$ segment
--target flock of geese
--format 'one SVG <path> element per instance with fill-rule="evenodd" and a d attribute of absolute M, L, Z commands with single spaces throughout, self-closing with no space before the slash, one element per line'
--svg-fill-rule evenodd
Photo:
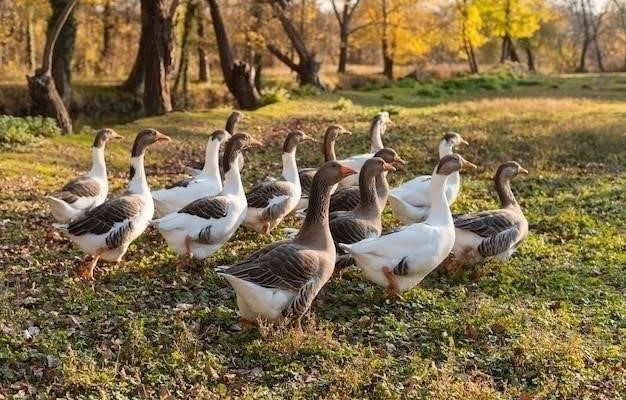
<path fill-rule="evenodd" d="M 130 179 L 124 195 L 107 200 L 108 189 L 104 150 L 108 141 L 121 138 L 112 128 L 97 131 L 92 149 L 92 168 L 86 176 L 78 177 L 47 197 L 56 226 L 88 256 L 80 276 L 92 279 L 97 261 L 119 262 L 132 242 L 151 224 L 158 230 L 172 250 L 180 256 L 177 265 L 182 267 L 194 259 L 206 259 L 222 247 L 242 224 L 261 234 L 269 234 L 290 213 L 305 217 L 299 230 L 291 229 L 292 239 L 272 243 L 232 265 L 217 267 L 217 273 L 225 278 L 235 290 L 242 326 L 249 327 L 260 318 L 269 321 L 288 319 L 300 329 L 300 320 L 318 293 L 335 271 L 354 265 L 360 267 L 367 279 L 386 289 L 389 298 L 412 288 L 453 253 L 449 265 L 457 269 L 467 262 L 477 262 L 492 258 L 507 259 L 528 235 L 528 223 L 511 189 L 510 181 L 520 173 L 529 173 L 515 161 L 504 162 L 496 171 L 494 181 L 501 204 L 499 209 L 453 216 L 449 208 L 460 192 L 460 170 L 477 167 L 454 152 L 454 147 L 467 143 L 458 133 L 445 133 L 439 144 L 439 160 L 431 175 L 419 176 L 390 191 L 386 178 L 387 173 L 395 171 L 394 165 L 405 163 L 393 149 L 383 147 L 382 137 L 391 121 L 387 112 L 377 113 L 370 126 L 371 151 L 337 161 L 334 148 L 336 139 L 351 133 L 338 124 L 326 129 L 322 147 L 325 162 L 318 168 L 297 169 L 296 148 L 304 142 L 316 140 L 298 129 L 286 135 L 282 151 L 282 175 L 278 178 L 257 182 L 246 194 L 242 182 L 243 154 L 263 144 L 246 133 L 235 133 L 236 125 L 244 115 L 233 111 L 224 130 L 213 131 L 208 141 L 204 166 L 201 170 L 185 167 L 192 176 L 163 189 L 150 192 L 144 168 L 144 155 L 150 145 L 171 139 L 153 128 L 138 132 L 131 152 Z M 381 214 L 388 200 L 395 216 L 404 226 L 382 235 Z"/>

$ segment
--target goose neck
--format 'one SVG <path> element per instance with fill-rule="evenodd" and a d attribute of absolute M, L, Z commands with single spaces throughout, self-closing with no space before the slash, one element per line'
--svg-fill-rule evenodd
<path fill-rule="evenodd" d="M 513 206 L 519 206 L 513 193 L 511 187 L 510 182 L 510 178 L 503 175 L 497 175 L 495 178 L 495 185 L 497 193 L 501 203 L 502 207 Z"/>
<path fill-rule="evenodd" d="M 446 141 L 442 140 L 439 145 L 439 149 L 438 150 L 440 159 L 447 155 L 449 155 L 453 154 L 453 150 L 452 146 L 448 145 Z"/>
<path fill-rule="evenodd" d="M 380 150 L 384 148 L 382 141 L 382 135 L 384 132 L 384 124 L 382 120 L 377 118 L 377 119 L 373 121 L 370 127 L 371 150 L 370 148 L 371 153 L 375 153 Z"/>
<path fill-rule="evenodd" d="M 294 240 L 295 242 L 304 243 L 317 246 L 321 248 L 328 248 L 334 245 L 330 231 L 328 218 L 331 193 L 331 185 L 321 180 L 316 176 L 313 180 L 309 197 L 309 203 L 306 216 L 301 229 Z"/>
<path fill-rule="evenodd" d="M 148 185 L 144 165 L 144 154 L 142 153 L 139 155 L 131 158 L 130 175 L 130 180 L 127 188 L 129 193 L 141 195 L 150 195 L 150 191 Z"/>
<path fill-rule="evenodd" d="M 331 161 L 335 161 L 336 160 L 336 156 L 334 147 L 335 143 L 335 140 L 328 135 L 325 138 L 323 145 L 323 149 L 325 162 Z"/>
<path fill-rule="evenodd" d="M 447 179 L 447 176 L 437 174 L 433 171 L 431 182 L 430 194 L 431 200 L 431 204 L 430 213 L 426 221 L 426 223 L 433 225 L 438 225 L 453 224 L 452 217 L 445 193 L 445 187 Z"/>
<path fill-rule="evenodd" d="M 379 205 L 380 210 L 382 210 L 386 204 L 389 192 L 389 186 L 388 182 L 386 178 L 388 172 L 383 172 L 376 177 L 376 186 L 377 198 Z"/>
<path fill-rule="evenodd" d="M 283 178 L 288 181 L 295 184 L 298 183 L 299 185 L 299 176 L 296 161 L 295 154 L 295 150 L 291 152 L 284 152 L 282 155 L 282 166 L 283 164 L 282 174 Z"/>
<path fill-rule="evenodd" d="M 219 165 L 219 152 L 220 146 L 219 141 L 215 140 L 211 140 L 206 146 L 205 157 L 205 162 L 202 171 L 202 175 L 209 178 L 213 179 L 217 181 L 221 180 Z"/>
<path fill-rule="evenodd" d="M 99 147 L 92 147 L 92 166 L 90 171 L 89 176 L 101 178 L 106 180 L 106 166 L 104 152 L 104 145 Z"/>
<path fill-rule="evenodd" d="M 377 181 L 377 175 L 368 175 L 364 173 L 359 173 L 359 202 L 358 207 L 359 211 L 368 211 L 378 208 Z"/>
<path fill-rule="evenodd" d="M 230 166 L 224 175 L 224 183 L 222 193 L 225 194 L 229 194 L 239 196 L 239 195 L 244 196 L 244 190 L 242 182 L 240 173 L 238 157 L 236 155 L 230 163 Z"/>

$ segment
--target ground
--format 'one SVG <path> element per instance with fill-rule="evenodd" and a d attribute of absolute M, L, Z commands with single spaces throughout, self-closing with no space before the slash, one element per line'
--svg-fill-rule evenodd
<path fill-rule="evenodd" d="M 398 301 L 385 300 L 381 289 L 368 283 L 356 269 L 331 282 L 321 291 L 305 321 L 304 336 L 266 326 L 246 333 L 239 330 L 233 290 L 212 271 L 284 236 L 279 229 L 269 238 L 242 229 L 211 259 L 186 271 L 175 269 L 175 256 L 152 228 L 131 246 L 122 266 L 99 265 L 93 283 L 76 277 L 82 254 L 53 228 L 43 197 L 89 165 L 90 134 L 52 138 L 21 149 L 2 153 L 0 162 L 0 397 L 183 398 L 290 398 L 575 399 L 621 399 L 626 391 L 626 273 L 625 211 L 626 74 L 594 77 L 531 78 L 511 83 L 484 81 L 454 84 L 401 82 L 394 86 L 295 98 L 248 113 L 242 128 L 268 144 L 250 155 L 243 174 L 247 187 L 263 176 L 279 174 L 279 145 L 286 130 L 298 127 L 320 138 L 326 125 L 339 122 L 355 134 L 336 143 L 339 157 L 369 149 L 366 131 L 369 119 L 382 108 L 392 111 L 395 124 L 382 140 L 409 162 L 389 177 L 392 184 L 433 170 L 438 139 L 448 130 L 460 132 L 470 145 L 458 151 L 480 168 L 462 175 L 462 190 L 452 212 L 476 211 L 498 206 L 491 178 L 500 161 L 516 160 L 531 172 L 512 183 L 530 224 L 530 235 L 509 262 L 487 262 L 452 278 L 436 271 Z M 223 108 L 204 112 L 178 113 L 112 126 L 127 138 L 106 149 L 113 195 L 121 193 L 126 182 L 129 145 L 138 129 L 152 126 L 174 137 L 173 143 L 151 147 L 147 156 L 148 181 L 153 189 L 182 177 L 182 164 L 201 160 L 207 133 L 222 124 L 230 110 Z M 298 150 L 299 166 L 318 166 L 322 153 L 307 143 Z M 389 229 L 397 224 L 387 209 L 384 224 Z M 296 226 L 296 219 L 289 219 L 281 226 Z"/>

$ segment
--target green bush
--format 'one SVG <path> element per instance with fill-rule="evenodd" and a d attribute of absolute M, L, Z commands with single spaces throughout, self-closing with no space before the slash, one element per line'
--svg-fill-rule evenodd
<path fill-rule="evenodd" d="M 427 84 L 422 86 L 416 91 L 416 94 L 420 96 L 434 98 L 441 97 L 443 94 L 443 90 L 431 84 Z"/>
<path fill-rule="evenodd" d="M 311 85 L 304 85 L 293 90 L 293 93 L 298 96 L 315 96 L 320 95 L 322 91 L 317 86 Z"/>
<path fill-rule="evenodd" d="M 345 110 L 351 108 L 353 105 L 352 101 L 343 97 L 340 97 L 337 101 L 335 105 L 334 104 L 333 109 L 338 110 Z"/>
<path fill-rule="evenodd" d="M 51 137 L 61 132 L 54 119 L 37 116 L 35 117 L 16 117 L 4 115 L 0 117 L 0 148 L 5 148 L 28 144 L 34 142 L 39 138 L 44 137 Z"/>
<path fill-rule="evenodd" d="M 261 101 L 263 105 L 267 105 L 282 102 L 289 100 L 290 96 L 289 91 L 286 89 L 281 87 L 277 87 L 268 87 L 261 90 Z"/>

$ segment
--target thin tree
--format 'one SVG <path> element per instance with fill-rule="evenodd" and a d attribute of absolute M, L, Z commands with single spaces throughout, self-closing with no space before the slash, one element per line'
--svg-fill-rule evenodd
<path fill-rule="evenodd" d="M 325 86 L 320 82 L 319 73 L 322 63 L 316 52 L 308 48 L 302 35 L 295 27 L 285 10 L 288 6 L 288 2 L 284 0 L 269 0 L 275 15 L 279 20 L 284 31 L 299 58 L 297 63 L 280 50 L 276 45 L 268 42 L 266 45 L 267 49 L 279 60 L 297 74 L 300 86 L 309 85 L 313 85 L 325 91 Z"/>
<path fill-rule="evenodd" d="M 52 60 L 52 73 L 57 90 L 67 108 L 69 106 L 71 98 L 71 63 L 73 55 L 76 32 L 76 23 L 72 12 L 70 13 L 59 34 L 53 51 Z M 47 37 L 51 34 L 55 23 L 65 10 L 67 5 L 71 4 L 72 0 L 50 0 L 50 4 L 52 9 L 52 14 L 48 22 Z"/>
<path fill-rule="evenodd" d="M 196 1 L 190 1 L 187 5 L 184 15 L 183 22 L 183 28 L 181 40 L 179 65 L 177 71 L 175 81 L 173 88 L 173 93 L 177 94 L 181 84 L 182 84 L 182 107 L 186 109 L 188 98 L 188 75 L 190 52 L 190 43 L 193 26 L 193 21 L 196 13 L 197 5 Z"/>
<path fill-rule="evenodd" d="M 29 92 L 34 104 L 42 114 L 55 118 L 63 133 L 72 134 L 72 122 L 64 103 L 57 90 L 52 74 L 53 54 L 56 42 L 62 29 L 78 0 L 72 0 L 66 4 L 65 8 L 58 18 L 55 22 L 47 37 L 46 43 L 42 59 L 42 66 L 36 70 L 34 76 L 27 76 Z"/>
<path fill-rule="evenodd" d="M 203 9 L 202 7 L 196 7 L 197 27 L 196 25 L 197 33 L 197 42 L 196 40 L 198 67 L 198 82 L 210 82 L 210 69 L 208 57 L 205 48 L 206 43 L 205 42 L 205 21 Z"/>
<path fill-rule="evenodd" d="M 345 73 L 348 59 L 349 37 L 355 32 L 368 26 L 370 24 L 363 24 L 356 27 L 351 27 L 352 18 L 355 11 L 361 2 L 361 0 L 343 0 L 343 6 L 340 11 L 337 5 L 338 0 L 331 0 L 333 11 L 339 25 L 340 48 L 339 50 L 338 73 Z"/>
<path fill-rule="evenodd" d="M 209 6 L 217 44 L 221 67 L 225 82 L 231 93 L 235 98 L 239 107 L 243 109 L 250 110 L 256 109 L 260 104 L 260 96 L 255 85 L 255 72 L 254 67 L 243 61 L 239 60 L 235 60 L 218 4 L 216 0 L 207 0 Z"/>

